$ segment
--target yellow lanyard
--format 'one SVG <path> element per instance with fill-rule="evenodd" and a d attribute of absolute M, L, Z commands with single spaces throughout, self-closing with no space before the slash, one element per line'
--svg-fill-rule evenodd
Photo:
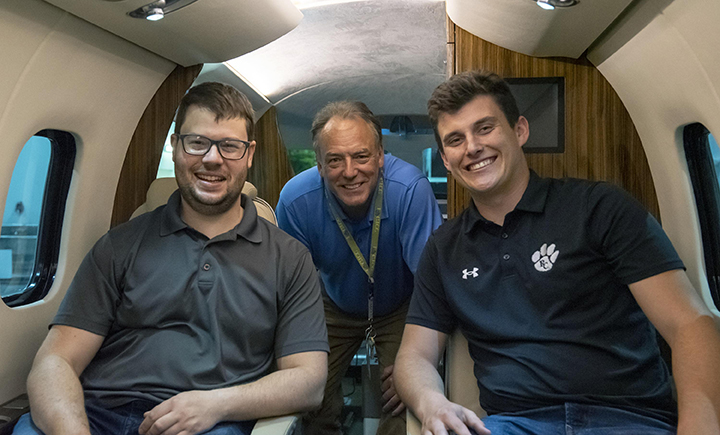
<path fill-rule="evenodd" d="M 382 175 L 380 175 L 376 189 L 376 195 L 373 216 L 373 225 L 371 239 L 371 245 L 369 259 L 369 265 L 364 257 L 353 237 L 335 209 L 328 193 L 328 188 L 324 189 L 329 208 L 343 236 L 359 264 L 368 277 L 369 286 L 368 297 L 368 327 L 366 331 L 367 362 L 374 358 L 375 350 L 375 333 L 372 325 L 374 317 L 374 278 L 373 278 L 377 255 L 381 220 L 383 197 L 384 183 Z"/>

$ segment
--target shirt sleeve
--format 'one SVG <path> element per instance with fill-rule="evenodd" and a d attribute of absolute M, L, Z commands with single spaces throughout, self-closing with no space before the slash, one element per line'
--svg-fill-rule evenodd
<path fill-rule="evenodd" d="M 278 222 L 278 226 L 287 233 L 305 245 L 309 250 L 311 247 L 304 230 L 300 222 L 297 217 L 298 213 L 297 212 L 295 203 L 288 203 L 284 188 L 281 192 L 279 200 L 275 210 Z"/>
<path fill-rule="evenodd" d="M 457 319 L 450 307 L 446 295 L 440 272 L 437 267 L 438 253 L 432 236 L 431 235 L 420 258 L 415 279 L 414 291 L 411 300 L 406 320 L 407 324 L 414 324 L 449 334 L 456 328 Z"/>
<path fill-rule="evenodd" d="M 278 322 L 276 329 L 275 352 L 277 358 L 296 353 L 315 351 L 322 351 L 329 352 L 323 304 L 320 289 L 319 279 L 310 255 L 304 248 L 295 267 L 287 278 L 279 309 Z"/>
<path fill-rule="evenodd" d="M 404 214 L 400 220 L 400 237 L 403 259 L 413 274 L 416 272 L 419 259 L 428 238 L 442 223 L 442 216 L 430 184 L 426 178 L 420 177 L 408 193 Z"/>
<path fill-rule="evenodd" d="M 121 292 L 118 283 L 115 267 L 113 251 L 110 237 L 107 233 L 93 247 L 83 260 L 67 292 L 51 325 L 62 325 L 76 327 L 99 335 L 106 336 L 115 319 L 116 308 L 119 304 Z"/>
<path fill-rule="evenodd" d="M 590 234 L 595 247 L 601 251 L 618 278 L 627 285 L 669 270 L 685 268 L 669 239 L 655 218 L 643 208 L 640 203 L 623 190 L 608 183 L 598 183 L 591 190 L 588 196 L 588 218 Z"/>

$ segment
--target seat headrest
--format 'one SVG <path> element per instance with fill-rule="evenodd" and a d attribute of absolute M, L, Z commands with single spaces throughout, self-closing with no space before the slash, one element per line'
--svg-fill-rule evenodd
<path fill-rule="evenodd" d="M 160 206 L 166 204 L 170 196 L 178 187 L 175 177 L 165 178 L 158 178 L 153 181 L 148 189 L 146 196 L 146 202 L 136 209 L 132 215 L 131 219 L 144 213 L 151 211 Z M 277 226 L 277 221 L 274 211 L 270 205 L 262 199 L 257 197 L 257 188 L 251 183 L 246 181 L 241 192 L 253 200 L 259 216 L 264 218 Z"/>

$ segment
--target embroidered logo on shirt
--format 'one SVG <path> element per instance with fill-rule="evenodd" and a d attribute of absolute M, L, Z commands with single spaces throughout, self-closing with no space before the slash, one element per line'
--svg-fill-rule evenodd
<path fill-rule="evenodd" d="M 474 278 L 478 277 L 478 273 L 477 273 L 479 269 L 476 267 L 475 267 L 470 271 L 467 270 L 469 269 L 464 269 L 463 272 L 463 279 L 466 280 L 468 279 L 468 276 L 472 276 Z"/>
<path fill-rule="evenodd" d="M 532 256 L 532 260 L 534 264 L 535 269 L 541 272 L 545 272 L 551 270 L 558 257 L 559 253 L 556 249 L 556 245 L 554 243 L 547 247 L 547 244 L 543 244 L 539 250 L 534 252 Z"/>

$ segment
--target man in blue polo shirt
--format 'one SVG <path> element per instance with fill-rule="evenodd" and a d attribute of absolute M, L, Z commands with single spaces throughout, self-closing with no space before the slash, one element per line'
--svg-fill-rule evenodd
<path fill-rule="evenodd" d="M 429 239 L 418 266 L 416 285 L 396 366 L 396 384 L 401 397 L 422 421 L 424 433 L 444 435 L 450 430 L 460 435 L 479 434 L 675 434 L 678 409 L 672 396 L 668 369 L 659 355 L 653 324 L 671 346 L 679 407 L 678 434 L 718 433 L 720 341 L 712 318 L 685 275 L 683 265 L 657 221 L 626 193 L 610 184 L 568 179 L 542 179 L 528 168 L 522 149 L 530 134 L 527 120 L 520 115 L 507 84 L 493 73 L 469 72 L 452 77 L 435 90 L 428 104 L 444 163 L 458 182 L 470 191 L 473 201 L 461 215 L 444 225 Z M 467 337 L 480 392 L 480 403 L 490 415 L 481 421 L 474 413 L 444 398 L 436 368 L 448 334 L 457 327 Z"/>
<path fill-rule="evenodd" d="M 404 406 L 394 391 L 392 371 L 404 324 L 418 259 L 428 236 L 443 221 L 428 181 L 417 168 L 392 156 L 383 154 L 380 122 L 362 102 L 335 102 L 328 105 L 316 115 L 311 129 L 318 165 L 298 175 L 288 182 L 281 193 L 277 211 L 279 226 L 307 246 L 320 273 L 325 291 L 324 299 L 330 349 L 328 378 L 322 409 L 306 418 L 306 434 L 339 434 L 342 403 L 340 382 L 361 342 L 366 339 L 371 354 L 375 346 L 383 374 L 383 397 L 384 403 L 378 434 L 405 433 Z"/>

